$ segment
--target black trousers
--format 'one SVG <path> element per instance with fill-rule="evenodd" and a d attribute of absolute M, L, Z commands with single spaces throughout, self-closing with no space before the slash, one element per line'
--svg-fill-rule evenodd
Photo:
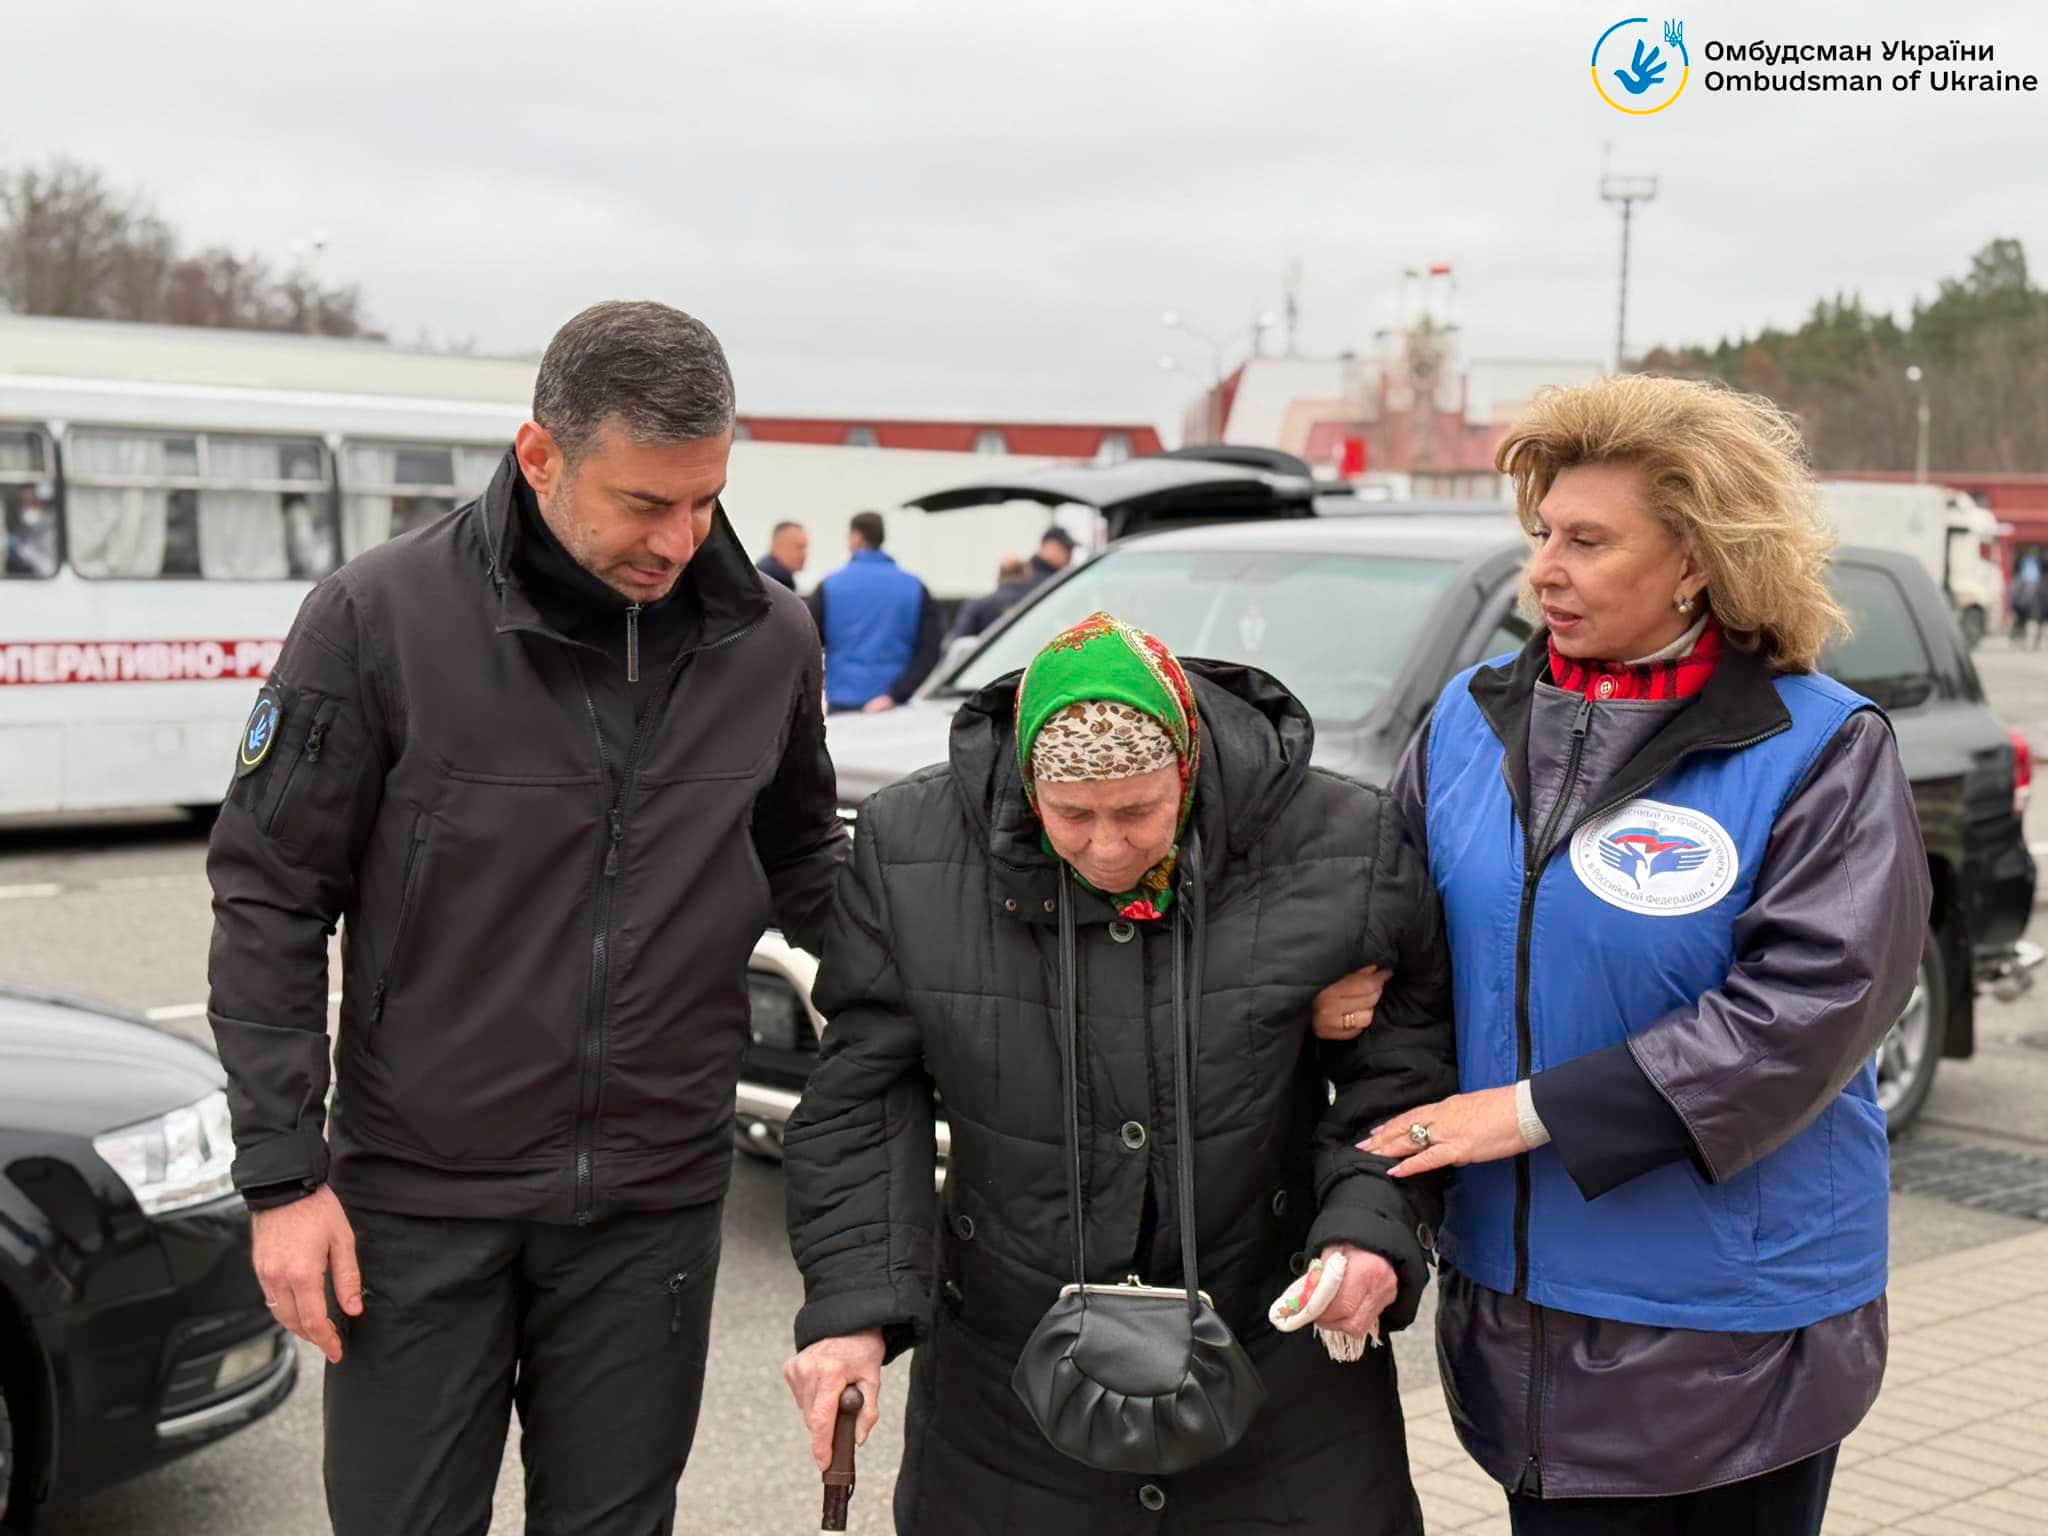
<path fill-rule="evenodd" d="M 1515 1536 L 1735 1536 L 1819 1536 L 1839 1448 L 1834 1446 L 1823 1453 L 1768 1474 L 1692 1494 L 1671 1497 L 1549 1500 L 1509 1496 L 1510 1515 Z"/>
<path fill-rule="evenodd" d="M 325 1474 L 329 1512 L 336 1536 L 480 1536 L 486 1532 L 512 1410 L 520 1414 L 528 1536 L 666 1536 L 673 1530 L 677 1486 L 691 1447 L 699 1411 L 720 1238 L 720 1206 L 716 1202 L 663 1213 L 621 1215 L 583 1227 L 518 1221 L 420 1218 L 351 1210 L 365 1290 L 363 1316 L 340 1320 L 345 1358 L 324 1374 Z"/>

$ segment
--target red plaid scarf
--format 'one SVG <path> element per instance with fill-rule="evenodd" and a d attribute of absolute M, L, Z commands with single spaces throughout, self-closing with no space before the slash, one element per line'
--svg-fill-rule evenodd
<path fill-rule="evenodd" d="M 1719 625 L 1710 622 L 1686 656 L 1642 664 L 1610 664 L 1581 661 L 1563 656 L 1552 641 L 1549 648 L 1550 678 L 1555 686 L 1568 692 L 1601 701 L 1614 700 L 1656 701 L 1692 698 L 1704 688 L 1723 654 L 1724 642 Z"/>

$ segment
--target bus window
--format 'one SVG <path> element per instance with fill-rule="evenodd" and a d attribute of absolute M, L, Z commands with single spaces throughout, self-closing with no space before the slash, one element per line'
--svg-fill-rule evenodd
<path fill-rule="evenodd" d="M 101 578 L 318 579 L 336 566 L 336 532 L 323 448 L 317 440 L 80 428 L 66 438 L 67 512 L 72 566 L 83 576 Z"/>
<path fill-rule="evenodd" d="M 58 527 L 54 483 L 47 440 L 40 431 L 0 426 L 0 579 L 19 577 L 44 578 L 55 575 L 58 563 Z"/>
<path fill-rule="evenodd" d="M 347 559 L 440 516 L 483 492 L 504 453 L 501 446 L 351 442 L 343 447 L 343 549 Z"/>

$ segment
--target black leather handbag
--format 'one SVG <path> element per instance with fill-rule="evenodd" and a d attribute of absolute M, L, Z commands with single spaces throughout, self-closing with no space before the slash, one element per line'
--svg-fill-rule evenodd
<path fill-rule="evenodd" d="M 1081 1131 L 1078 1106 L 1079 1036 L 1074 924 L 1067 873 L 1061 871 L 1060 932 L 1067 1167 L 1075 1281 L 1065 1287 L 1026 1343 L 1011 1385 L 1050 1444 L 1066 1455 L 1099 1471 L 1164 1476 L 1185 1471 L 1231 1448 L 1242 1438 L 1266 1397 L 1252 1362 L 1198 1283 L 1193 1188 L 1190 1057 L 1193 1050 L 1184 963 L 1192 881 L 1184 878 L 1182 899 L 1173 914 L 1177 1195 L 1185 1289 L 1142 1286 L 1135 1277 L 1123 1284 L 1088 1284 L 1081 1191 Z"/>

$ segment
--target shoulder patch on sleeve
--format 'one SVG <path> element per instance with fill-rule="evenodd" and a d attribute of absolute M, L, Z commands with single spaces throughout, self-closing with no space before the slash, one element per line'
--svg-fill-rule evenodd
<path fill-rule="evenodd" d="M 244 779 L 258 771 L 268 760 L 283 727 L 285 706 L 281 688 L 274 683 L 265 683 L 241 733 L 237 751 L 236 779 Z"/>

